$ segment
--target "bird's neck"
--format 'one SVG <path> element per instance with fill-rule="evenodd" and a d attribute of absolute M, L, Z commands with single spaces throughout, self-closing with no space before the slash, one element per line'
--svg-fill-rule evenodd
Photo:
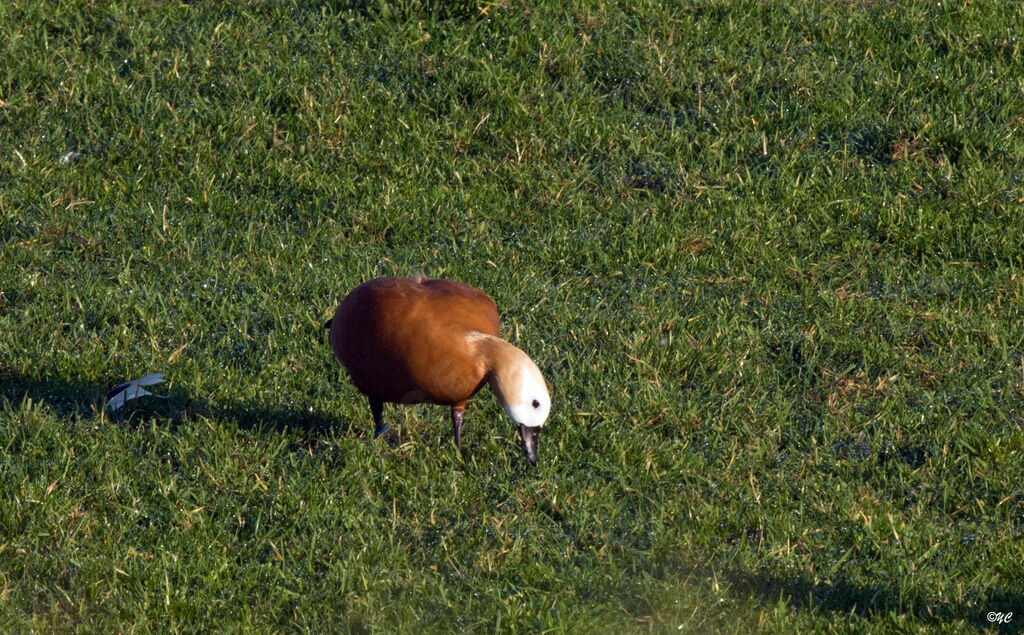
<path fill-rule="evenodd" d="M 489 375 L 500 373 L 502 369 L 507 368 L 515 363 L 518 356 L 523 354 L 518 348 L 503 339 L 490 335 L 474 331 L 467 335 L 467 339 L 470 346 L 484 363 Z"/>

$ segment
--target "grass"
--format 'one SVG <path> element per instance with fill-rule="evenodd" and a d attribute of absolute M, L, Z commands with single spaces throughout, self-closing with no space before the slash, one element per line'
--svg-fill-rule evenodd
<path fill-rule="evenodd" d="M 104 2 L 20 0 L 0 5 L 0 571 L 0 623 L 13 630 L 446 630 L 609 632 L 1019 629 L 1024 620 L 1024 356 L 1021 44 L 1024 16 L 1014 3 L 640 3 L 631 8 L 587 3 Z M 530 470 L 495 399 L 485 391 L 470 402 L 462 456 L 452 447 L 445 409 L 423 406 L 385 411 L 400 443 L 373 442 L 369 410 L 332 357 L 321 325 L 347 291 L 367 278 L 416 272 L 474 283 L 496 299 L 507 336 L 534 357 L 553 389 L 553 413 L 540 443 L 540 466 Z M 166 371 L 165 400 L 141 400 L 119 418 L 101 414 L 105 390 L 133 376 Z M 988 622 L 992 611 L 1015 613 L 1009 625 Z"/>

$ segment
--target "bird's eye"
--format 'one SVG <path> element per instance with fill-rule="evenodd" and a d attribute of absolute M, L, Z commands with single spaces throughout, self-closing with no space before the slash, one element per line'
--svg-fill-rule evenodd
<path fill-rule="evenodd" d="M 535 399 L 532 403 L 533 408 L 535 408 L 536 409 L 540 407 L 540 405 L 539 401 Z"/>

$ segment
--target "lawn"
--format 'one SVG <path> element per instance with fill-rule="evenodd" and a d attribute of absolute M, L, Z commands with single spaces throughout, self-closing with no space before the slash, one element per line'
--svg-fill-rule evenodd
<path fill-rule="evenodd" d="M 123 631 L 582 632 L 1019 630 L 1024 622 L 1024 217 L 1024 9 L 1012 2 L 638 2 L 317 2 L 12 0 L 0 7 L 0 626 L 16 631 Z M 332 356 L 322 325 L 350 289 L 369 278 L 418 272 L 477 285 L 497 301 L 506 337 L 534 358 L 551 388 L 553 406 L 534 469 L 525 461 L 514 429 L 489 390 L 471 399 L 460 454 L 452 443 L 446 408 L 386 408 L 393 437 L 374 441 L 369 407 Z M 155 371 L 169 380 L 115 413 L 103 410 L 107 389 Z"/>

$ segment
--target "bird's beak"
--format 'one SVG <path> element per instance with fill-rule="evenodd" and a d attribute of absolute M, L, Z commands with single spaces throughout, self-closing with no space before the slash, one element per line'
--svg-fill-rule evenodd
<path fill-rule="evenodd" d="M 540 427 L 532 427 L 519 425 L 519 429 L 522 441 L 523 449 L 526 456 L 532 465 L 536 466 L 537 462 L 537 443 Z"/>

